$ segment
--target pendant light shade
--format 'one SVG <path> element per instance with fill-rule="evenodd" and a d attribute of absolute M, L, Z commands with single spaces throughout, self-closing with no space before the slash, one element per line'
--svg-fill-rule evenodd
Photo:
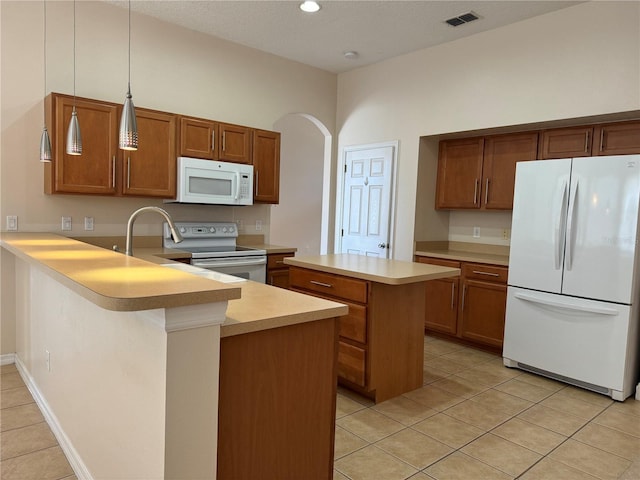
<path fill-rule="evenodd" d="M 40 143 L 40 162 L 51 162 L 52 158 L 51 144 L 46 124 L 46 105 L 45 108 L 44 123 Z M 44 95 L 46 98 L 46 0 L 43 0 L 43 20 L 44 26 L 43 31 L 44 73 Z"/>
<path fill-rule="evenodd" d="M 119 133 L 119 148 L 123 150 L 137 150 L 138 146 L 138 134 L 135 110 L 130 89 L 131 55 L 131 2 L 129 1 L 128 7 L 129 11 L 128 13 L 129 17 L 128 22 L 129 27 L 128 40 L 128 88 L 122 112 Z"/>
<path fill-rule="evenodd" d="M 82 142 L 79 123 L 76 110 L 76 28 L 76 17 L 75 0 L 73 1 L 73 38 L 74 42 L 73 47 L 73 77 L 74 81 L 73 92 L 73 108 L 68 130 L 67 134 L 66 153 L 70 155 L 82 155 Z"/>

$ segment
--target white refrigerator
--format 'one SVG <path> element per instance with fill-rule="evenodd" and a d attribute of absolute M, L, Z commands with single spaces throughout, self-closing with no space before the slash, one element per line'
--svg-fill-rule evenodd
<path fill-rule="evenodd" d="M 517 164 L 513 212 L 503 357 L 506 366 L 519 368 L 599 392 L 621 401 L 632 394 L 638 382 L 639 368 L 638 344 L 639 336 L 638 320 L 639 286 L 636 273 L 640 265 L 637 252 L 640 193 L 640 154 L 521 162 Z"/>

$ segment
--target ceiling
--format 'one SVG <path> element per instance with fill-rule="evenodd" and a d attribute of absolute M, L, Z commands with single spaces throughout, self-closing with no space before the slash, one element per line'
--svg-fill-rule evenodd
<path fill-rule="evenodd" d="M 444 43 L 564 8 L 582 2 L 553 0 L 533 1 L 524 0 L 474 1 L 335 0 L 331 1 L 318 0 L 322 9 L 313 15 L 299 10 L 297 0 L 161 0 L 131 0 L 131 10 L 158 19 L 335 73 L 339 73 L 414 51 Z M 473 11 L 480 19 L 457 27 L 450 27 L 444 20 Z M 128 2 L 117 0 L 104 0 L 127 9 Z M 358 52 L 357 59 L 347 59 L 343 54 L 348 51 Z"/>

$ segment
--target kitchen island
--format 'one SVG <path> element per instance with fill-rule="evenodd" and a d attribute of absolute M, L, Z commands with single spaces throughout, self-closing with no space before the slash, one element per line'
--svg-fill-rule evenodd
<path fill-rule="evenodd" d="M 284 260 L 290 267 L 291 288 L 296 291 L 344 303 L 349 306 L 349 314 L 339 317 L 338 378 L 340 383 L 372 399 L 377 403 L 421 387 L 423 383 L 424 331 L 425 299 L 424 293 L 426 281 L 460 275 L 460 269 L 347 254 L 335 254 L 306 257 L 292 257 Z"/>
<path fill-rule="evenodd" d="M 222 283 L 157 265 L 169 261 L 154 255 L 153 263 L 53 234 L 25 233 L 3 233 L 0 237 L 2 249 L 2 325 L 10 325 L 5 316 L 12 318 L 16 329 L 3 330 L 3 335 L 16 333 L 16 352 L 13 359 L 79 478 L 214 478 L 228 458 L 232 468 L 221 471 L 219 478 L 251 478 L 251 468 L 261 468 L 262 478 L 329 477 L 332 470 L 335 399 L 336 317 L 346 313 L 346 306 L 251 282 Z M 233 439 L 233 432 L 248 432 L 255 441 L 244 451 Z M 287 444 L 304 450 L 306 440 L 307 452 L 291 460 Z M 322 434 L 311 440 L 300 431 L 319 428 Z M 275 419 L 279 421 L 278 442 L 269 437 Z M 226 420 L 234 419 L 232 426 L 218 420 L 218 409 Z M 301 377 L 295 387 L 291 375 Z"/>

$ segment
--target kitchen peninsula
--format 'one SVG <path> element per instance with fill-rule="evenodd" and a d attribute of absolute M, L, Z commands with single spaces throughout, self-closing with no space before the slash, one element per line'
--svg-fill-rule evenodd
<path fill-rule="evenodd" d="M 349 305 L 349 313 L 339 318 L 338 375 L 340 383 L 372 399 L 377 403 L 421 387 L 423 383 L 424 329 L 425 303 L 425 281 L 458 276 L 461 269 L 348 254 L 335 254 L 306 257 L 294 257 L 283 259 L 290 267 L 290 283 L 293 290 L 341 302 Z"/>
<path fill-rule="evenodd" d="M 347 313 L 346 306 L 251 282 L 222 283 L 158 265 L 170 261 L 156 257 L 152 263 L 58 235 L 42 233 L 1 233 L 0 242 L 2 257 L 2 314 L 15 318 L 16 364 L 79 478 L 217 478 L 251 478 L 251 468 L 267 468 L 280 478 L 300 474 L 315 477 L 329 476 L 333 466 L 333 432 L 335 417 L 335 359 L 336 317 Z M 251 432 L 254 450 L 242 450 L 231 431 Z M 281 442 L 274 442 L 265 432 L 277 420 Z M 297 422 L 298 428 L 320 433 L 313 442 L 291 427 Z M 305 452 L 291 460 L 290 450 L 277 450 L 287 443 Z M 273 381 L 277 372 L 290 388 L 284 389 Z M 308 470 L 293 470 L 292 462 L 301 462 Z M 282 409 L 294 412 L 287 418 Z"/>

